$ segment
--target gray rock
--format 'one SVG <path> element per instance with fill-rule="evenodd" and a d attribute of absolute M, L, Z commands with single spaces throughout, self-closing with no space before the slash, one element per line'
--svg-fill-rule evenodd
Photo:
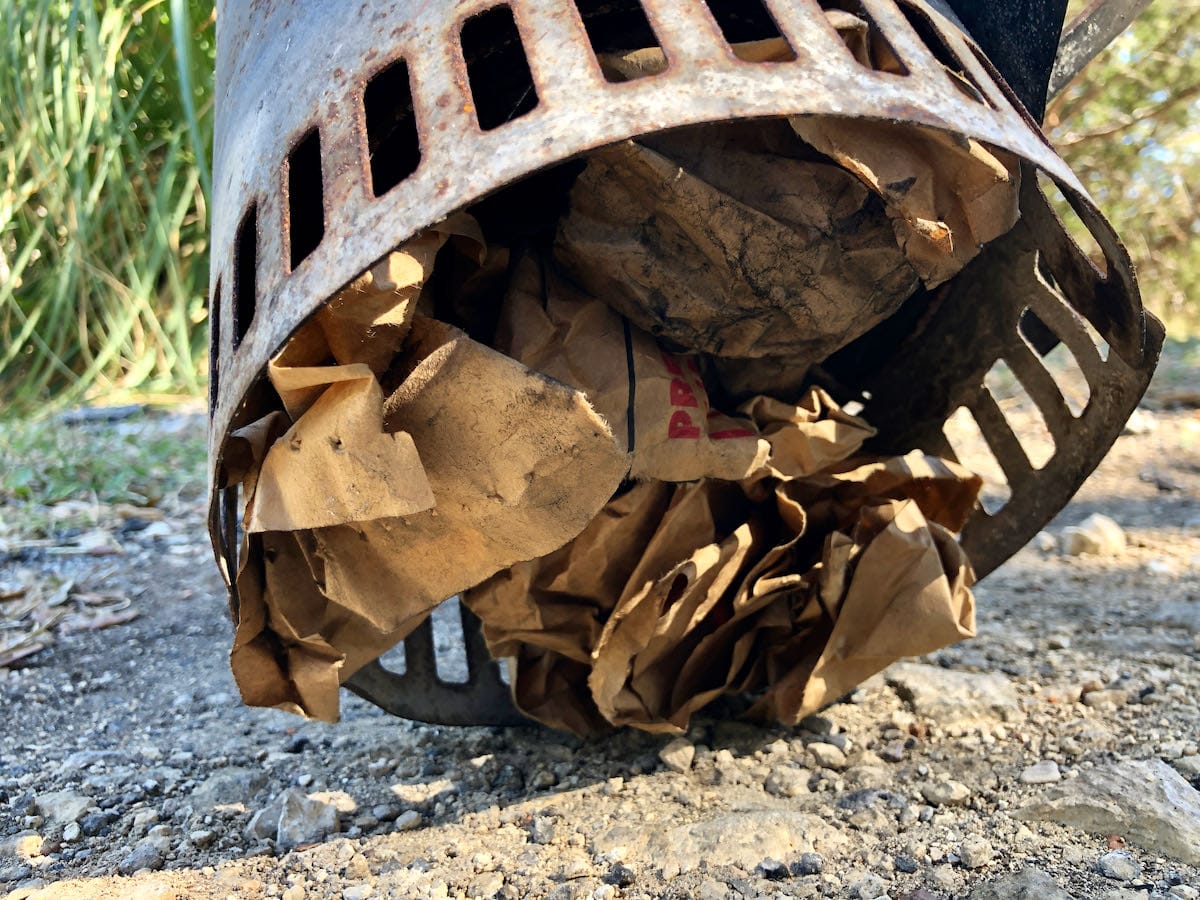
<path fill-rule="evenodd" d="M 271 804 L 253 814 L 245 830 L 246 836 L 259 840 L 273 840 L 277 833 L 280 810 L 278 806 Z"/>
<path fill-rule="evenodd" d="M 5 867 L 0 867 L 0 884 L 10 884 L 20 882 L 28 878 L 32 873 L 32 867 L 24 863 Z"/>
<path fill-rule="evenodd" d="M 59 791 L 42 794 L 35 799 L 34 806 L 38 814 L 51 822 L 62 824 L 77 822 L 82 819 L 87 809 L 93 806 L 93 801 L 89 798 L 71 791 Z"/>
<path fill-rule="evenodd" d="M 790 873 L 788 867 L 783 863 L 773 858 L 763 859 L 755 868 L 753 873 L 767 880 L 782 880 L 787 878 Z"/>
<path fill-rule="evenodd" d="M 400 832 L 414 830 L 418 828 L 422 825 L 423 821 L 421 814 L 415 810 L 407 810 L 395 818 L 394 823 L 394 829 Z"/>
<path fill-rule="evenodd" d="M 1060 782 L 1061 774 L 1057 763 L 1051 760 L 1044 760 L 1023 770 L 1019 777 L 1021 783 L 1029 785 L 1039 785 Z"/>
<path fill-rule="evenodd" d="M 815 853 L 803 853 L 792 866 L 792 871 L 795 876 L 807 876 L 820 874 L 825 870 L 826 864 L 825 858 L 819 854 Z"/>
<path fill-rule="evenodd" d="M 1087 554 L 1105 556 L 1114 556 L 1122 554 L 1126 547 L 1126 536 L 1120 525 L 1110 517 L 1100 514 L 1093 514 L 1075 527 L 1068 527 L 1063 530 L 1063 548 L 1066 555 L 1077 556 Z"/>
<path fill-rule="evenodd" d="M 731 894 L 729 887 L 725 884 L 711 879 L 707 879 L 699 887 L 696 894 L 697 900 L 728 900 Z"/>
<path fill-rule="evenodd" d="M 164 864 L 163 856 L 157 847 L 152 844 L 143 843 L 136 846 L 118 865 L 117 870 L 120 875 L 131 875 L 140 870 L 160 870 Z"/>
<path fill-rule="evenodd" d="M 969 788 L 957 781 L 950 781 L 928 782 L 922 785 L 920 789 L 922 796 L 931 804 L 935 806 L 960 806 L 965 805 L 971 795 Z"/>
<path fill-rule="evenodd" d="M 880 876 L 872 874 L 851 886 L 851 895 L 859 900 L 877 900 L 888 897 L 888 884 Z"/>
<path fill-rule="evenodd" d="M 911 874 L 916 873 L 919 869 L 919 864 L 913 857 L 906 855 L 901 855 L 894 858 L 894 865 L 897 871 L 906 874 Z"/>
<path fill-rule="evenodd" d="M 1141 876 L 1142 868 L 1132 854 L 1123 850 L 1115 850 L 1101 856 L 1097 864 L 1097 871 L 1106 878 L 1121 881 L 1130 881 Z"/>
<path fill-rule="evenodd" d="M 658 754 L 660 760 L 671 770 L 680 773 L 690 772 L 695 756 L 695 747 L 687 738 L 680 737 L 671 741 L 660 750 Z"/>
<path fill-rule="evenodd" d="M 1180 898 L 1180 900 L 1198 900 L 1200 897 L 1200 889 L 1184 884 L 1172 886 L 1168 891 L 1168 895 L 1172 897 Z"/>
<path fill-rule="evenodd" d="M 128 757 L 121 752 L 108 750 L 80 750 L 69 755 L 62 763 L 60 769 L 64 772 L 74 772 L 99 763 L 111 764 L 124 762 L 128 761 Z"/>
<path fill-rule="evenodd" d="M 1128 693 L 1120 689 L 1107 689 L 1103 690 L 1093 691 L 1082 694 L 1082 703 L 1086 706 L 1094 708 L 1104 708 L 1111 709 L 1125 706 L 1128 702 Z"/>
<path fill-rule="evenodd" d="M 607 884 L 623 888 L 628 887 L 637 881 L 636 873 L 631 869 L 623 864 L 619 863 L 611 868 L 603 877 L 603 881 Z"/>
<path fill-rule="evenodd" d="M 499 872 L 493 871 L 483 873 L 474 878 L 468 887 L 467 896 L 473 900 L 491 900 L 504 888 L 504 875 Z"/>
<path fill-rule="evenodd" d="M 823 768 L 838 769 L 844 768 L 847 760 L 844 751 L 832 743 L 817 742 L 807 745 L 806 749 L 813 758 L 818 766 Z"/>
<path fill-rule="evenodd" d="M 958 854 L 963 867 L 969 869 L 983 868 L 992 863 L 995 857 L 995 852 L 992 844 L 982 837 L 969 837 L 961 844 Z"/>
<path fill-rule="evenodd" d="M 770 809 L 753 809 L 718 815 L 689 824 L 665 828 L 655 825 L 621 824 L 597 835 L 593 841 L 593 853 L 604 854 L 620 847 L 649 859 L 672 859 L 684 873 L 695 868 L 703 861 L 710 867 L 726 865 L 747 867 L 767 858 L 790 860 L 803 853 L 834 853 L 844 846 L 846 839 L 817 815 L 788 810 Z"/>
<path fill-rule="evenodd" d="M 1023 821 L 1052 821 L 1100 834 L 1118 833 L 1149 851 L 1175 857 L 1192 865 L 1200 865 L 1200 794 L 1167 764 L 1157 759 L 1119 763 L 1086 771 L 1080 777 L 1051 788 L 1038 799 L 1010 815 Z"/>
<path fill-rule="evenodd" d="M 991 673 L 974 673 L 951 670 L 919 663 L 897 663 L 885 671 L 887 679 L 920 716 L 929 718 L 944 726 L 969 725 L 999 720 L 1010 721 L 1019 717 L 1019 699 L 1014 684 L 1002 675 Z"/>
<path fill-rule="evenodd" d="M 293 848 L 302 844 L 318 842 L 337 832 L 339 827 L 339 815 L 337 807 L 333 804 L 309 798 L 296 789 L 287 789 L 281 796 L 280 811 L 275 842 L 282 848 Z"/>
<path fill-rule="evenodd" d="M 1186 756 L 1172 761 L 1172 766 L 1186 778 L 1190 780 L 1200 778 L 1200 755 L 1195 755 L 1191 756 Z"/>
<path fill-rule="evenodd" d="M 764 783 L 764 789 L 771 795 L 788 798 L 793 798 L 808 792 L 808 786 L 811 776 L 810 771 L 789 766 L 778 766 L 771 770 Z"/>
<path fill-rule="evenodd" d="M 1019 872 L 980 884 L 969 893 L 969 900 L 1075 900 L 1074 896 L 1063 890 L 1047 873 L 1035 868 L 1026 868 Z"/>
<path fill-rule="evenodd" d="M 1148 411 L 1138 408 L 1132 412 L 1122 432 L 1122 436 L 1144 436 L 1154 433 L 1158 428 L 1158 423 L 1153 414 Z"/>
<path fill-rule="evenodd" d="M 191 803 L 197 811 L 206 812 L 216 807 L 247 803 L 267 785 L 267 776 L 265 772 L 254 769 L 231 767 L 213 774 L 192 792 Z"/>

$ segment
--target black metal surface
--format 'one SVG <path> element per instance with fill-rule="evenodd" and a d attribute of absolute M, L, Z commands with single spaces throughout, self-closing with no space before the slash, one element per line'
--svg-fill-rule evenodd
<path fill-rule="evenodd" d="M 1048 94 L 1052 98 L 1066 88 L 1092 60 L 1131 24 L 1138 15 L 1150 6 L 1152 0 L 1094 0 L 1094 2 L 1068 25 L 1063 35 L 1048 86 Z"/>
<path fill-rule="evenodd" d="M 1044 116 L 1048 85 L 1058 49 L 1067 7 L 1066 0 L 946 0 L 976 42 L 996 67 L 1035 119 L 1040 122 Z"/>
<path fill-rule="evenodd" d="M 458 604 L 461 615 L 467 667 L 467 681 L 459 683 L 445 681 L 438 674 L 432 619 L 427 619 L 404 641 L 405 670 L 401 675 L 386 669 L 378 659 L 353 674 L 344 687 L 395 716 L 443 725 L 532 725 L 514 706 L 508 686 L 500 679 L 497 662 L 493 662 L 483 639 L 480 620 L 462 604 Z"/>
<path fill-rule="evenodd" d="M 1126 360 L 1114 349 L 1104 360 L 1083 323 L 1086 318 L 1107 341 L 1113 324 L 1097 316 L 1092 298 L 1114 288 L 1113 281 L 1131 277 L 1128 271 L 1116 266 L 1102 274 L 1065 233 L 1039 187 L 1032 169 L 1025 169 L 1021 221 L 930 301 L 930 313 L 903 339 L 893 345 L 889 359 L 857 383 L 847 371 L 838 376 L 848 386 L 871 394 L 862 415 L 881 432 L 870 449 L 884 453 L 902 453 L 916 446 L 938 455 L 950 453 L 943 424 L 960 407 L 970 411 L 1005 475 L 1012 496 L 997 514 L 990 515 L 980 508 L 964 530 L 962 542 L 979 577 L 984 577 L 1034 537 L 1066 504 L 1106 454 L 1145 391 L 1156 365 L 1164 336 L 1163 326 L 1150 316 L 1144 320 L 1142 352 Z M 1008 365 L 1039 409 L 1055 442 L 1055 453 L 1041 469 L 1034 468 L 1021 438 L 1012 430 L 983 379 L 999 360 Z M 1028 309 L 1071 352 L 1090 387 L 1090 400 L 1078 418 L 1072 415 L 1057 385 L 1024 335 L 1020 320 Z"/>

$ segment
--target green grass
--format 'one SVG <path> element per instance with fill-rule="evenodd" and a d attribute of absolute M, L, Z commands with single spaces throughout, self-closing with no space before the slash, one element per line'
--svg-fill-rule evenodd
<path fill-rule="evenodd" d="M 70 530 L 112 523 L 111 507 L 126 504 L 137 507 L 164 506 L 177 511 L 181 499 L 191 507 L 199 503 L 205 491 L 206 442 L 201 425 L 166 432 L 150 415 L 116 423 L 67 426 L 56 418 L 0 422 L 0 547 L 8 538 L 33 539 L 46 538 Z"/>
<path fill-rule="evenodd" d="M 68 500 L 85 500 L 105 504 L 155 505 L 167 496 L 182 492 L 195 493 L 203 490 L 206 443 L 201 429 L 177 434 L 163 434 L 143 418 L 127 423 L 67 427 L 55 419 L 8 421 L 0 432 L 0 504 L 11 503 L 53 504 Z"/>
<path fill-rule="evenodd" d="M 188 12 L 191 24 L 174 29 L 181 44 L 176 48 L 166 0 L 91 2 L 60 0 L 0 0 L 0 395 L 16 410 L 130 389 L 201 392 L 205 349 L 208 209 L 203 188 L 202 156 L 211 138 L 212 4 L 175 2 L 176 13 Z"/>

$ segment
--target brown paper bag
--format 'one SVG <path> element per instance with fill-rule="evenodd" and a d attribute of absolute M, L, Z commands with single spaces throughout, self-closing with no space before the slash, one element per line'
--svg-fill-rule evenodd
<path fill-rule="evenodd" d="M 787 652 L 766 655 L 770 688 L 750 713 L 794 725 L 902 657 L 925 654 L 975 634 L 974 602 L 969 589 L 974 580 L 967 558 L 950 531 L 927 520 L 918 503 L 909 499 L 862 507 L 860 522 L 851 536 L 837 531 L 828 540 L 820 574 L 819 597 L 810 601 L 823 612 L 817 639 L 787 648 Z"/>
<path fill-rule="evenodd" d="M 272 446 L 262 464 L 254 493 L 247 529 L 251 531 L 291 531 L 409 516 L 434 508 L 435 500 L 416 447 L 409 433 L 384 433 L 382 419 L 383 392 L 369 368 L 363 364 L 285 370 L 289 381 L 298 384 L 297 374 L 310 373 L 309 386 L 318 386 L 321 379 L 329 379 L 322 393 L 285 435 Z"/>
<path fill-rule="evenodd" d="M 250 698 L 324 718 L 336 717 L 338 682 L 409 634 L 439 602 L 511 565 L 553 552 L 579 533 L 611 497 L 628 470 L 626 455 L 581 393 L 534 372 L 444 324 L 418 316 L 412 319 L 384 419 L 379 384 L 364 364 L 302 368 L 276 367 L 281 383 L 302 393 L 308 403 L 294 426 L 269 448 L 247 503 L 248 542 L 238 585 L 242 597 L 234 669 Z"/>
<path fill-rule="evenodd" d="M 1019 218 L 1020 168 L 1017 158 L 1009 153 L 933 129 L 905 128 L 873 120 L 797 117 L 790 120 L 798 135 L 814 148 L 829 156 L 882 197 L 894 224 L 897 241 L 927 287 L 936 287 L 954 276 L 977 255 L 983 245 L 1008 232 Z"/>
<path fill-rule="evenodd" d="M 632 325 L 599 299 L 588 297 L 556 270 L 553 261 L 529 256 L 519 262 L 503 307 L 495 347 L 534 369 L 584 392 L 631 454 L 631 477 L 679 482 L 710 478 L 736 480 L 769 474 L 777 459 L 789 475 L 811 474 L 855 452 L 875 432 L 861 420 L 845 414 L 822 391 L 809 391 L 798 406 L 762 397 L 754 398 L 732 417 L 712 408 L 696 356 L 678 356 L 662 349 L 652 337 Z"/>
<path fill-rule="evenodd" d="M 806 370 L 886 318 L 918 287 L 918 278 L 897 245 L 889 219 L 871 192 L 843 168 L 816 160 L 782 121 L 711 125 L 620 144 L 594 152 L 571 192 L 571 209 L 560 225 L 554 256 L 588 295 L 603 299 L 641 329 L 680 348 L 729 359 L 774 358 L 795 383 Z"/>
<path fill-rule="evenodd" d="M 712 479 L 675 486 L 644 482 L 621 494 L 570 544 L 546 558 L 515 566 L 465 594 L 464 601 L 482 618 L 491 651 L 515 660 L 514 698 L 526 713 L 556 727 L 593 731 L 597 721 L 658 731 L 685 730 L 692 714 L 723 693 L 768 690 L 755 712 L 790 721 L 856 676 L 907 645 L 914 654 L 964 636 L 974 628 L 969 567 L 948 530 L 960 528 L 977 497 L 980 480 L 956 465 L 919 454 L 874 461 L 844 461 L 863 440 L 860 424 L 815 390 L 804 413 L 760 398 L 747 406 L 773 440 L 772 470 L 737 483 Z M 881 635 L 908 616 L 922 633 L 899 632 L 891 645 Z M 879 573 L 895 570 L 891 581 Z"/>

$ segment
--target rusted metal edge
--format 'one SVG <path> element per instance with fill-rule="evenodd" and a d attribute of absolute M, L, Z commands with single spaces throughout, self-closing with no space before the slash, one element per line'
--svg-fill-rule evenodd
<path fill-rule="evenodd" d="M 1154 0 L 1095 0 L 1090 6 L 1082 12 L 1065 28 L 1048 89 L 1048 96 L 1051 100 L 1058 95 L 1151 4 Z"/>

